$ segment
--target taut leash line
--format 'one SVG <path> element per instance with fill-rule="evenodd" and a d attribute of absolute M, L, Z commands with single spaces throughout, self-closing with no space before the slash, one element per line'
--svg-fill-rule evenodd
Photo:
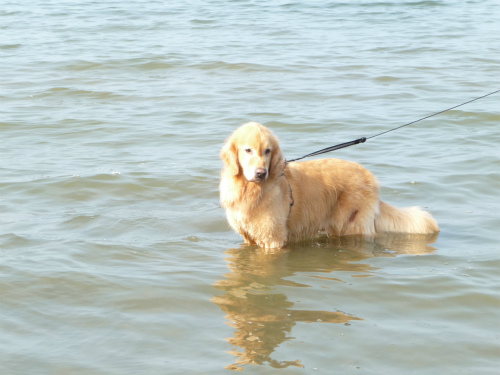
<path fill-rule="evenodd" d="M 494 94 L 500 92 L 500 90 L 496 90 L 485 95 L 481 96 L 460 104 L 452 107 L 432 114 L 411 122 L 405 124 L 382 132 L 366 138 L 364 137 L 348 142 L 343 143 L 325 148 L 303 156 L 295 159 L 287 160 L 285 165 L 291 162 L 297 161 L 309 157 L 314 156 L 333 151 L 358 144 L 366 142 L 366 140 L 382 135 L 401 128 L 418 122 L 443 113 L 462 106 L 475 101 L 486 97 Z"/>
<path fill-rule="evenodd" d="M 333 151 L 347 147 L 361 143 L 364 143 L 367 139 L 363 137 L 352 141 L 343 143 L 333 146 L 328 147 L 324 149 L 311 153 L 295 159 L 287 160 L 287 164 L 288 163 L 300 160 L 309 157 L 329 152 Z"/>

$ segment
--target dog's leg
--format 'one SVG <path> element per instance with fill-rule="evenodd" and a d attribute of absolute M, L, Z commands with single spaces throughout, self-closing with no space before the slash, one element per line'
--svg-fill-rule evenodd
<path fill-rule="evenodd" d="M 279 236 L 273 235 L 275 236 L 265 238 L 257 241 L 257 244 L 261 247 L 265 249 L 278 249 L 283 248 L 286 244 L 286 237 L 285 235 Z"/>
<path fill-rule="evenodd" d="M 248 244 L 254 245 L 257 243 L 252 239 L 250 238 L 246 232 L 241 233 L 242 237 L 243 235 L 244 241 L 244 242 Z"/>
<path fill-rule="evenodd" d="M 258 230 L 254 237 L 256 243 L 261 247 L 267 249 L 278 249 L 283 247 L 286 245 L 288 238 L 288 231 L 286 225 L 286 221 L 282 220 L 271 219 L 263 222 L 262 225 L 258 228 L 254 228 Z"/>
<path fill-rule="evenodd" d="M 337 236 L 350 235 L 371 235 L 375 234 L 375 217 L 378 212 L 378 197 L 375 190 L 369 193 L 360 194 L 347 194 L 340 197 L 336 204 L 329 232 Z"/>

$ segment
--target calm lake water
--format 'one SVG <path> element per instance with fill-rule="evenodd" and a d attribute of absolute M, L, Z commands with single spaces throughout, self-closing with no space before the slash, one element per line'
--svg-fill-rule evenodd
<path fill-rule="evenodd" d="M 230 230 L 218 201 L 219 151 L 226 137 L 239 125 L 250 120 L 266 124 L 279 137 L 286 157 L 293 158 L 328 146 L 387 130 L 500 88 L 500 1 L 471 1 L 216 1 L 15 1 L 0 1 L 0 128 L 1 132 L 0 231 L 0 374 L 60 375 L 222 374 L 241 369 L 250 374 L 447 374 L 496 375 L 500 366 L 500 93 L 328 156 L 357 161 L 373 171 L 382 184 L 382 200 L 398 206 L 421 205 L 434 214 L 442 230 L 438 236 L 383 236 L 371 241 L 360 237 L 337 239 L 317 238 L 273 255 L 242 245 L 242 239 Z"/>

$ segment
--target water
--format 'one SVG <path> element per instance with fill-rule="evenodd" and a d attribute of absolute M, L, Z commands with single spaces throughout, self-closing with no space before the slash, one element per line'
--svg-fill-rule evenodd
<path fill-rule="evenodd" d="M 290 248 L 288 252 L 270 255 L 243 245 L 241 238 L 230 230 L 218 202 L 219 150 L 230 131 L 250 119 L 267 125 L 279 136 L 285 155 L 290 159 L 341 142 L 368 136 L 499 89 L 500 2 L 494 1 L 232 1 L 128 1 L 34 1 L 27 3 L 3 0 L 0 9 L 1 244 L 0 283 L 0 366 L 2 374 L 218 374 L 244 369 L 247 374 L 497 374 L 500 363 L 499 219 L 500 158 L 499 99 L 496 95 L 330 155 L 362 163 L 380 179 L 384 201 L 401 206 L 421 204 L 434 214 L 442 230 L 438 237 L 384 236 L 376 240 L 319 238 Z"/>

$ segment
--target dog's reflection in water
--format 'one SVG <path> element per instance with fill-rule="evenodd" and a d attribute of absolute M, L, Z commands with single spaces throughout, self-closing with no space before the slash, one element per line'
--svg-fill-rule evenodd
<path fill-rule="evenodd" d="M 225 313 L 228 324 L 235 328 L 234 337 L 228 338 L 228 342 L 236 347 L 231 353 L 236 357 L 236 362 L 226 368 L 233 370 L 242 370 L 244 365 L 253 364 L 267 364 L 276 368 L 292 366 L 302 367 L 299 359 L 279 361 L 271 357 L 276 348 L 286 340 L 293 339 L 290 335 L 293 327 L 297 322 L 344 323 L 363 319 L 340 311 L 302 310 L 293 309 L 294 304 L 284 293 L 272 293 L 275 286 L 309 287 L 309 285 L 301 284 L 290 280 L 291 277 L 302 272 L 329 273 L 336 271 L 352 272 L 358 275 L 368 275 L 377 270 L 366 264 L 360 262 L 369 258 L 381 256 L 389 257 L 404 254 L 422 255 L 436 250 L 428 244 L 435 242 L 438 234 L 426 235 L 382 235 L 374 239 L 368 239 L 361 236 L 354 236 L 335 238 L 320 237 L 310 242 L 292 246 L 288 249 L 273 253 L 251 246 L 227 250 L 227 259 L 230 272 L 223 276 L 226 278 L 214 284 L 223 294 L 212 299 Z M 336 280 L 329 276 L 325 279 Z"/>

